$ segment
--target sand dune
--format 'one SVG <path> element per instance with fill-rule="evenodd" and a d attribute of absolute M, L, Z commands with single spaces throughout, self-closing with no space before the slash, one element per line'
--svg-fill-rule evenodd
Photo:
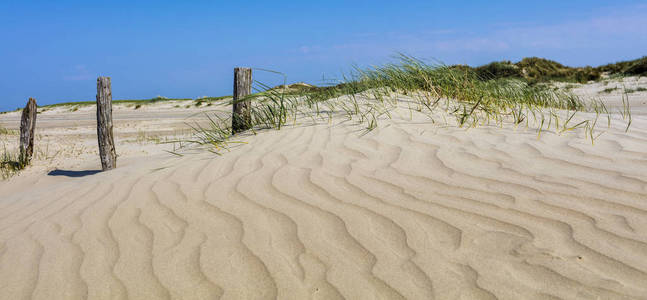
<path fill-rule="evenodd" d="M 468 130 L 437 125 L 402 113 L 366 134 L 350 122 L 293 127 L 241 137 L 243 143 L 219 157 L 205 152 L 178 157 L 159 151 L 144 155 L 133 152 L 120 158 L 117 170 L 94 174 L 99 161 L 81 157 L 72 169 L 48 175 L 41 171 L 32 171 L 0 184 L 0 299 L 341 299 L 647 299 L 647 116 L 635 115 L 631 130 L 627 133 L 619 120 L 592 145 L 582 131 L 559 135 L 547 132 L 539 139 L 534 129 L 483 127 Z"/>

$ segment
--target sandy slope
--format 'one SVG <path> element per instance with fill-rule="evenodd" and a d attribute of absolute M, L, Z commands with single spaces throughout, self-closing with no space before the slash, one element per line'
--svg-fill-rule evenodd
<path fill-rule="evenodd" d="M 560 136 L 546 131 L 538 141 L 536 130 L 484 127 L 469 130 L 438 125 L 401 111 L 366 135 L 350 122 L 293 127 L 240 138 L 244 143 L 219 157 L 206 152 L 178 157 L 154 150 L 144 156 L 135 151 L 122 155 L 119 169 L 103 173 L 83 172 L 98 168 L 98 160 L 84 156 L 68 164 L 74 168 L 49 175 L 37 167 L 0 185 L 0 299 L 168 299 L 339 299 L 552 299 L 647 299 L 647 115 L 636 114 L 629 134 L 623 134 L 625 124 L 616 116 L 612 127 L 592 145 L 580 131 Z M 160 145 L 140 143 L 135 146 L 151 150 Z"/>
<path fill-rule="evenodd" d="M 113 104 L 114 131 L 119 157 L 126 158 L 163 153 L 180 147 L 179 143 L 165 143 L 188 138 L 192 131 L 189 125 L 202 124 L 207 120 L 205 113 L 212 114 L 232 110 L 223 107 L 207 106 L 195 107 L 192 101 L 167 101 L 146 105 L 134 110 L 135 104 Z M 57 169 L 74 170 L 89 162 L 96 161 L 98 154 L 96 131 L 96 106 L 67 106 L 51 108 L 39 108 L 37 119 L 33 167 L 23 172 L 41 174 Z M 0 126 L 14 132 L 11 136 L 0 135 L 0 152 L 6 148 L 10 151 L 17 152 L 21 112 L 0 113 Z"/>

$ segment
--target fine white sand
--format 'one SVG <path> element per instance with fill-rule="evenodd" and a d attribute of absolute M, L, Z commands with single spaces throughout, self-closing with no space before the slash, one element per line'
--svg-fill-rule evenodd
<path fill-rule="evenodd" d="M 626 122 L 615 113 L 611 128 L 601 127 L 602 135 L 592 145 L 581 129 L 565 133 L 543 132 L 539 140 L 535 128 L 485 126 L 469 129 L 447 126 L 400 108 L 370 133 L 344 118 L 309 126 L 295 126 L 238 137 L 242 142 L 220 156 L 196 149 L 181 157 L 165 152 L 179 145 L 157 143 L 190 135 L 185 122 L 197 109 L 167 107 L 115 108 L 118 169 L 96 174 L 99 167 L 92 107 L 72 112 L 61 109 L 38 115 L 37 157 L 33 166 L 11 179 L 0 182 L 0 299 L 338 299 L 645 299 L 647 295 L 647 117 L 643 100 L 630 95 L 635 111 L 629 133 L 624 133 Z M 19 113 L 0 115 L 0 124 L 13 129 Z"/>

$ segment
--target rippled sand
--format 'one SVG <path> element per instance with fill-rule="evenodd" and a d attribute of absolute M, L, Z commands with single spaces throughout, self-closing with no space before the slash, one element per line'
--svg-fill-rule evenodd
<path fill-rule="evenodd" d="M 219 156 L 204 152 L 177 157 L 157 149 L 162 146 L 143 142 L 128 146 L 118 133 L 118 150 L 125 149 L 116 170 L 103 173 L 86 172 L 100 167 L 95 154 L 55 160 L 64 171 L 55 171 L 45 162 L 8 181 L 0 182 L 0 299 L 338 299 L 625 299 L 644 299 L 647 294 L 647 115 L 636 114 L 628 134 L 619 116 L 614 116 L 611 128 L 592 145 L 581 130 L 561 135 L 545 132 L 539 140 L 534 129 L 486 126 L 468 130 L 451 126 L 441 126 L 403 111 L 367 134 L 351 122 L 292 127 L 241 137 L 244 143 Z M 153 131 L 152 121 L 133 120 L 117 124 L 117 132 L 125 132 L 128 124 Z M 90 134 L 72 141 L 86 141 L 88 150 L 95 142 Z M 150 149 L 143 155 L 134 148 Z"/>

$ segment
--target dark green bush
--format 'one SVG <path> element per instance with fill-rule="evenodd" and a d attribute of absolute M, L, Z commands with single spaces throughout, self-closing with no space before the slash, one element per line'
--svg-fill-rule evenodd
<path fill-rule="evenodd" d="M 635 61 L 623 71 L 624 74 L 629 75 L 647 75 L 647 56 L 642 58 Z"/>
<path fill-rule="evenodd" d="M 523 77 L 523 75 L 519 67 L 518 67 L 509 61 L 503 61 L 501 62 L 493 62 L 489 64 L 475 68 L 475 71 L 478 77 L 485 80 L 494 79 L 515 77 L 519 78 Z"/>

